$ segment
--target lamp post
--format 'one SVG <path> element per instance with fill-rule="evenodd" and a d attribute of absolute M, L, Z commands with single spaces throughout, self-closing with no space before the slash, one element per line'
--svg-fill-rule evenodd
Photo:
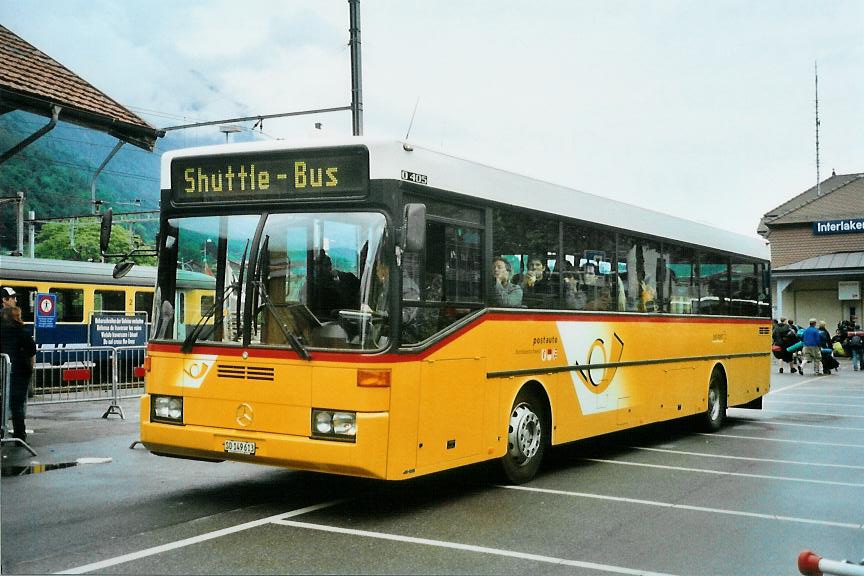
<path fill-rule="evenodd" d="M 225 134 L 226 142 L 227 144 L 229 140 L 229 134 L 242 132 L 243 128 L 238 125 L 234 125 L 229 124 L 229 125 L 219 125 L 219 131 Z"/>
<path fill-rule="evenodd" d="M 207 266 L 207 261 L 208 253 L 213 242 L 211 238 L 207 238 L 205 243 L 204 245 L 203 264 Z"/>

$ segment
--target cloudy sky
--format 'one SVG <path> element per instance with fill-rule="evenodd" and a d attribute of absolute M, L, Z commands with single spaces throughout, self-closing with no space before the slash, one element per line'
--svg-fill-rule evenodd
<path fill-rule="evenodd" d="M 822 175 L 864 172 L 864 0 L 836 1 L 534 0 L 361 0 L 364 134 L 402 139 L 416 110 L 410 140 L 458 155 L 583 190 L 707 223 L 752 236 L 762 214 L 816 183 L 814 65 L 818 60 Z M 173 0 L 0 0 L 1 23 L 158 127 L 228 118 L 350 105 L 348 3 L 344 0 L 218 0 L 177 2 Z M 351 134 L 350 112 L 264 122 L 262 140 L 310 135 L 317 121 L 328 134 Z M 185 143 L 193 145 L 224 141 L 216 126 L 181 132 Z"/>

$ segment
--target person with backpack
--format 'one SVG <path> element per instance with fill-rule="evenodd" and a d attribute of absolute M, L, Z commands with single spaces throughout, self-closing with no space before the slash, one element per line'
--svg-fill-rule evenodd
<path fill-rule="evenodd" d="M 823 320 L 818 323 L 818 328 L 822 338 L 821 353 L 822 370 L 824 375 L 831 375 L 835 369 L 839 369 L 839 362 L 833 357 L 833 350 L 831 346 L 832 340 L 830 333 L 827 329 L 827 323 Z"/>
<path fill-rule="evenodd" d="M 786 318 L 780 318 L 779 322 L 774 328 L 772 335 L 772 354 L 781 362 L 779 373 L 784 373 L 783 364 L 784 362 L 788 364 L 790 373 L 796 373 L 797 371 L 795 366 L 793 353 L 786 350 L 798 341 L 795 330 L 788 324 Z"/>
<path fill-rule="evenodd" d="M 852 365 L 854 371 L 864 370 L 864 332 L 862 332 L 860 326 L 856 325 L 853 331 L 847 331 L 846 348 L 852 355 Z"/>

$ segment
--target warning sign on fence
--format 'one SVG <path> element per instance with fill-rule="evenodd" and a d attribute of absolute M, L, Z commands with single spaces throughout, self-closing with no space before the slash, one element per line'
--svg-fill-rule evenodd
<path fill-rule="evenodd" d="M 145 316 L 98 315 L 98 314 L 91 315 L 90 329 L 90 346 L 109 346 L 113 347 L 126 346 L 138 346 L 145 345 L 147 340 L 147 328 Z"/>

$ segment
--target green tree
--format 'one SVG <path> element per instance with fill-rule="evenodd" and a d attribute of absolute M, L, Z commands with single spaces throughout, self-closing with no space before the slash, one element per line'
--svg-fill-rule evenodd
<path fill-rule="evenodd" d="M 38 234 L 35 249 L 36 256 L 40 258 L 50 258 L 75 261 L 99 261 L 101 257 L 99 251 L 100 227 L 98 223 L 79 225 L 75 225 L 74 232 L 70 232 L 71 223 L 55 223 L 45 224 Z M 141 244 L 140 239 L 121 226 L 113 226 L 108 252 L 116 254 L 130 252 L 133 248 Z M 139 264 L 155 264 L 155 257 L 150 256 L 132 258 Z"/>

